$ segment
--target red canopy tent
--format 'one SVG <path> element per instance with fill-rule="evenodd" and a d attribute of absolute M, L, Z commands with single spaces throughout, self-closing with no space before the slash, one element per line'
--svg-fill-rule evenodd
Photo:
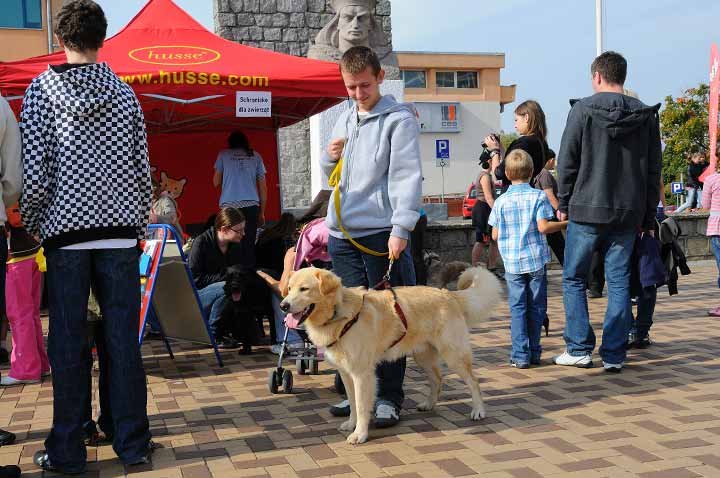
<path fill-rule="evenodd" d="M 268 196 L 267 217 L 279 217 L 280 203 L 277 146 L 277 130 L 320 112 L 339 102 L 346 94 L 337 64 L 287 55 L 250 47 L 222 39 L 207 30 L 171 0 L 150 0 L 122 31 L 106 41 L 98 61 L 105 61 L 124 81 L 132 86 L 142 105 L 149 133 L 150 158 L 154 173 L 167 189 L 177 196 L 184 223 L 201 223 L 216 210 L 219 191 L 212 188 L 213 165 L 219 150 L 224 148 L 229 131 L 240 129 L 246 132 L 254 149 L 263 156 L 267 172 Z M 32 79 L 53 64 L 65 63 L 64 52 L 14 62 L 0 63 L 0 94 L 7 97 L 15 111 L 19 110 L 23 93 Z M 236 118 L 236 95 L 237 91 L 264 91 L 272 94 L 271 117 Z"/>

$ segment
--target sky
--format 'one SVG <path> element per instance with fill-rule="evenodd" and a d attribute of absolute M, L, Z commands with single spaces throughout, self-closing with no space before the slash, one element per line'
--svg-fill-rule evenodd
<path fill-rule="evenodd" d="M 502 129 L 513 132 L 513 108 L 526 99 L 536 99 L 544 109 L 548 123 L 550 147 L 557 151 L 569 108 L 568 99 L 592 95 L 589 67 L 596 53 L 595 36 L 595 0 L 391 0 L 394 49 L 400 51 L 487 52 L 505 52 L 506 67 L 501 72 L 501 83 L 505 85 L 517 84 L 516 102 L 507 106 L 502 116 Z M 604 49 L 621 52 L 628 61 L 627 87 L 636 91 L 646 104 L 662 103 L 667 95 L 678 96 L 686 89 L 708 81 L 710 43 L 720 41 L 720 0 L 604 0 Z M 97 0 L 107 13 L 110 34 L 117 33 L 142 7 L 146 0 Z M 208 29 L 213 30 L 213 0 L 174 0 Z"/>

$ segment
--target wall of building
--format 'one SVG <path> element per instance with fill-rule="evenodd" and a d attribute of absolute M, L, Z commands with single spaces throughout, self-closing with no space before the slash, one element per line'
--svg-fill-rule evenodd
<path fill-rule="evenodd" d="M 48 54 L 48 42 L 46 4 L 44 0 L 42 2 L 42 14 L 43 28 L 34 30 L 28 29 L 12 29 L 0 28 L 0 61 L 8 61 L 19 60 L 30 57 Z M 52 16 L 59 10 L 62 4 L 63 0 L 52 0 L 51 4 Z"/>
<path fill-rule="evenodd" d="M 436 149 L 435 140 L 440 139 L 450 139 L 450 155 L 449 166 L 444 169 L 445 183 L 445 194 L 464 194 L 470 184 L 478 174 L 479 170 L 477 159 L 481 151 L 482 139 L 491 132 L 500 131 L 500 118 L 499 103 L 495 102 L 482 101 L 460 103 L 459 113 L 462 130 L 460 133 L 421 133 L 420 141 L 424 180 L 423 187 L 423 195 L 440 195 L 442 190 L 442 169 L 436 165 Z"/>

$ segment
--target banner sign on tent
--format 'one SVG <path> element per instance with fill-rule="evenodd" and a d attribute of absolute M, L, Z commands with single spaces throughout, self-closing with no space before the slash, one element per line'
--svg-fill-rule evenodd
<path fill-rule="evenodd" d="M 267 91 L 238 91 L 236 94 L 236 117 L 271 117 L 272 103 L 272 93 Z"/>
<path fill-rule="evenodd" d="M 713 43 L 711 47 L 710 70 L 709 113 L 708 119 L 709 127 L 709 137 L 710 163 L 699 179 L 703 180 L 708 176 L 716 171 L 717 165 L 717 143 L 718 121 L 718 103 L 720 100 L 720 76 L 719 72 L 720 64 L 720 56 L 717 45 Z"/>

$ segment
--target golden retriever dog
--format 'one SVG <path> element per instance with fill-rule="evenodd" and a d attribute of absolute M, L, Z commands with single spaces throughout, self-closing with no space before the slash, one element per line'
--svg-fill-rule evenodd
<path fill-rule="evenodd" d="M 382 361 L 393 361 L 410 354 L 428 376 L 430 388 L 426 401 L 418 405 L 419 410 L 432 410 L 438 400 L 442 379 L 439 357 L 466 382 L 471 391 L 473 404 L 470 416 L 474 421 L 485 417 L 484 403 L 473 370 L 468 324 L 488 317 L 500 299 L 500 284 L 494 275 L 482 268 L 467 269 L 459 278 L 457 291 L 420 286 L 394 288 L 398 302 L 407 320 L 407 331 L 395 308 L 395 300 L 390 290 L 381 291 L 343 287 L 340 278 L 330 271 L 314 268 L 306 268 L 295 272 L 289 280 L 288 293 L 280 305 L 284 311 L 294 314 L 299 321 L 305 323 L 308 334 L 315 345 L 326 348 L 326 355 L 337 367 L 344 382 L 351 408 L 350 418 L 340 426 L 340 430 L 353 432 L 346 438 L 349 444 L 359 444 L 367 441 L 369 424 L 376 393 L 376 365 Z"/>

